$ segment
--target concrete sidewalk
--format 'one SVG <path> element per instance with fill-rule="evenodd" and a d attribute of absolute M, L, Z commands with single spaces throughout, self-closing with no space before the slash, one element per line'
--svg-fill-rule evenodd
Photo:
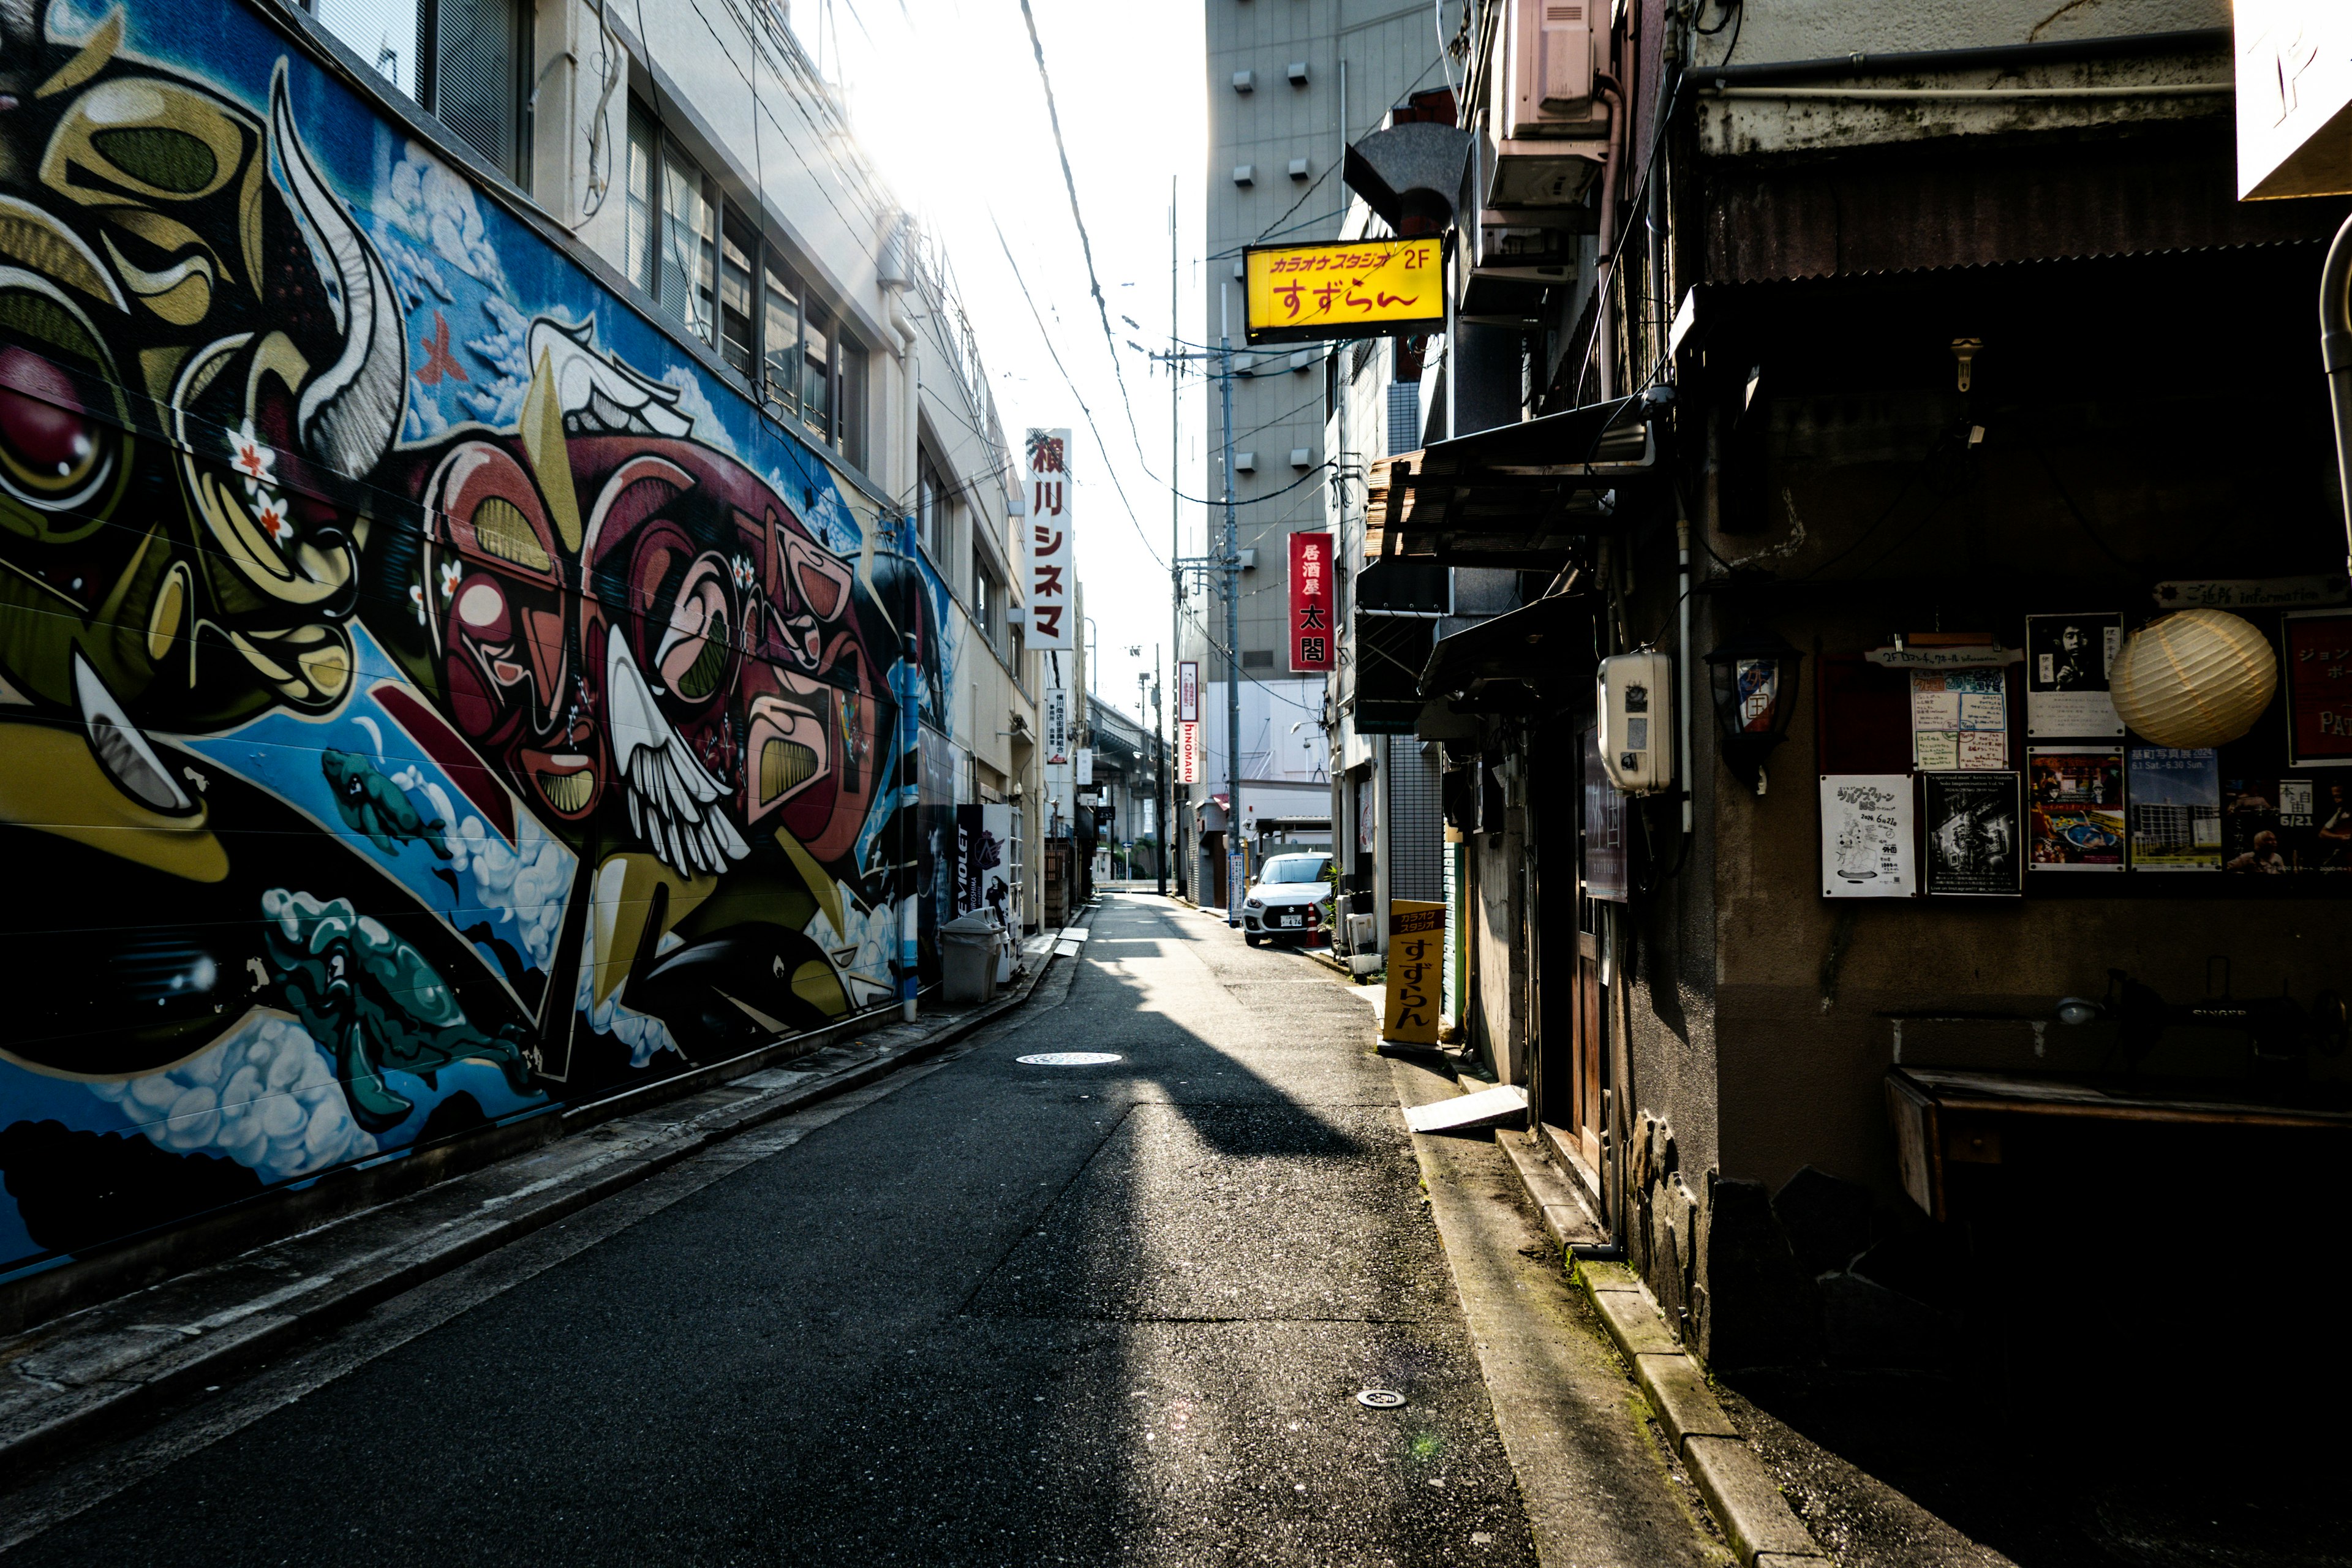
<path fill-rule="evenodd" d="M 530 1151 L 159 1283 L 52 1320 L 0 1342 L 0 1363 L 13 1374 L 0 1389 L 0 1472 L 13 1488 L 32 1470 L 363 1315 L 377 1305 L 545 1227 L 690 1158 L 803 1109 L 861 1088 L 936 1053 L 1023 1004 L 1057 957 L 1076 950 L 1083 925 L 1032 939 L 1012 988 L 992 1004 L 961 1008 L 926 1003 L 925 1016 L 912 1026 L 880 1016 L 855 1038 L 707 1087 L 708 1075 L 687 1075 L 625 1096 L 636 1108 L 573 1107 L 571 1113 L 590 1123 Z"/>

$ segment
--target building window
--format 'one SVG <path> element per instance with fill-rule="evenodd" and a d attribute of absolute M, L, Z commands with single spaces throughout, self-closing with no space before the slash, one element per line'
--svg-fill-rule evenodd
<path fill-rule="evenodd" d="M 530 16 L 522 0 L 424 0 L 420 6 L 420 32 L 432 47 L 421 50 L 425 105 L 488 163 L 519 185 L 528 186 Z"/>
<path fill-rule="evenodd" d="M 836 360 L 839 367 L 837 409 L 837 449 L 846 461 L 861 469 L 866 466 L 866 436 L 868 363 L 866 351 L 844 336 L 836 342 Z"/>
<path fill-rule="evenodd" d="M 945 536 L 948 530 L 948 515 L 952 503 L 950 489 L 930 457 L 924 453 L 919 466 L 918 536 L 921 546 L 932 558 L 935 563 L 945 559 Z"/>
<path fill-rule="evenodd" d="M 657 210 L 656 169 L 658 163 L 659 124 L 632 98 L 628 116 L 629 146 L 626 187 L 626 226 L 625 268 L 629 279 L 650 296 L 656 286 L 653 264 L 655 252 L 654 227 Z"/>
<path fill-rule="evenodd" d="M 723 209 L 719 256 L 719 321 L 721 355 L 727 364 L 748 381 L 752 380 L 757 326 L 754 311 L 754 258 L 759 242 L 742 216 L 730 205 Z"/>
<path fill-rule="evenodd" d="M 1242 668 L 1270 668 L 1274 664 L 1274 655 L 1272 650 L 1244 650 L 1241 660 Z"/>
<path fill-rule="evenodd" d="M 1416 382 L 1393 382 L 1387 387 L 1387 454 L 1393 456 L 1417 449 L 1421 444 L 1420 384 Z"/>
<path fill-rule="evenodd" d="M 718 209 L 708 176 L 674 142 L 665 139 L 663 147 L 656 301 L 704 342 L 716 345 Z"/>
<path fill-rule="evenodd" d="M 835 400 L 830 351 L 832 322 L 828 313 L 812 302 L 804 312 L 803 336 L 802 418 L 806 427 L 821 440 L 830 444 Z"/>
<path fill-rule="evenodd" d="M 1004 616 L 1005 589 L 996 579 L 988 563 L 975 551 L 973 563 L 973 614 L 983 638 L 1001 657 L 1006 653 Z"/>
<path fill-rule="evenodd" d="M 772 266 L 765 270 L 763 302 L 764 384 L 761 395 L 772 412 L 787 419 L 796 417 L 799 410 L 801 307 L 796 284 Z"/>

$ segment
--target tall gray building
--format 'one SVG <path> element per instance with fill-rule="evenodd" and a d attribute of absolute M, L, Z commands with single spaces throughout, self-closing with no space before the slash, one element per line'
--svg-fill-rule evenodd
<path fill-rule="evenodd" d="M 1235 346 L 1233 417 L 1240 548 L 1255 563 L 1242 574 L 1238 652 L 1244 687 L 1239 740 L 1244 829 L 1257 793 L 1271 810 L 1285 789 L 1323 780 L 1322 677 L 1292 677 L 1286 635 L 1287 534 L 1325 526 L 1326 449 L 1326 350 L 1294 344 L 1252 352 L 1245 349 L 1241 252 L 1258 241 L 1336 239 L 1349 199 L 1339 166 L 1346 144 L 1375 127 L 1408 92 L 1448 86 L 1436 12 L 1394 0 L 1205 0 L 1209 112 L 1204 321 L 1212 346 L 1227 322 Z M 1204 805 L 1197 826 L 1218 833 L 1225 815 L 1210 798 L 1226 792 L 1225 621 L 1222 601 L 1196 583 L 1188 592 L 1183 657 L 1202 661 L 1204 766 L 1191 797 Z M 1199 495 L 1220 498 L 1225 482 L 1223 422 L 1216 383 L 1210 382 Z M 1355 463 L 1386 449 L 1382 431 L 1350 433 Z M 1446 30 L 1458 26 L 1462 7 L 1454 0 L 1440 7 Z M 1213 552 L 1223 512 L 1212 506 L 1206 518 Z M 1205 903 L 1220 891 L 1213 882 L 1192 890 Z"/>

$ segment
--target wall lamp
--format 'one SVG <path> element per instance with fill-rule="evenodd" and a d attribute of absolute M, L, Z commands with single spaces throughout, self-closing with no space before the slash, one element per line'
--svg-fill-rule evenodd
<path fill-rule="evenodd" d="M 1783 740 L 1796 710 L 1801 652 L 1775 632 L 1759 629 L 1738 633 L 1703 657 L 1710 671 L 1716 711 L 1722 732 L 1722 752 L 1727 767 L 1759 797 L 1767 792 L 1763 763 L 1769 752 Z"/>

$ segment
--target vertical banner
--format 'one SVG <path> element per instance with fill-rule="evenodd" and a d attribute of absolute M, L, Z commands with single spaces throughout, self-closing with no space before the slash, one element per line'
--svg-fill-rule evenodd
<path fill-rule="evenodd" d="M 1178 783 L 1195 784 L 1201 781 L 1200 726 L 1197 721 L 1187 721 L 1180 724 L 1178 753 Z"/>
<path fill-rule="evenodd" d="M 1290 669 L 1294 674 L 1329 671 L 1335 665 L 1331 626 L 1333 604 L 1330 578 L 1332 535 L 1313 531 L 1295 531 L 1289 537 Z"/>
<path fill-rule="evenodd" d="M 1198 661 L 1185 660 L 1178 665 L 1178 716 L 1180 722 L 1188 725 L 1197 724 L 1200 720 L 1200 665 Z"/>
<path fill-rule="evenodd" d="M 1094 784 L 1094 750 L 1089 747 L 1080 747 L 1075 751 L 1075 784 L 1081 788 Z"/>
<path fill-rule="evenodd" d="M 1067 719 L 1068 692 L 1061 687 L 1050 686 L 1045 692 L 1045 763 L 1054 766 L 1070 763 L 1069 729 Z"/>
<path fill-rule="evenodd" d="M 1434 1046 L 1439 1030 L 1439 976 L 1443 963 L 1445 904 L 1393 899 L 1390 902 L 1386 996 L 1381 1038 L 1388 1041 Z"/>
<path fill-rule="evenodd" d="M 1041 649 L 1069 649 L 1075 646 L 1071 618 L 1075 580 L 1070 518 L 1070 484 L 1067 461 L 1070 430 L 1030 428 L 1025 435 L 1029 510 L 1029 563 L 1027 647 Z"/>

